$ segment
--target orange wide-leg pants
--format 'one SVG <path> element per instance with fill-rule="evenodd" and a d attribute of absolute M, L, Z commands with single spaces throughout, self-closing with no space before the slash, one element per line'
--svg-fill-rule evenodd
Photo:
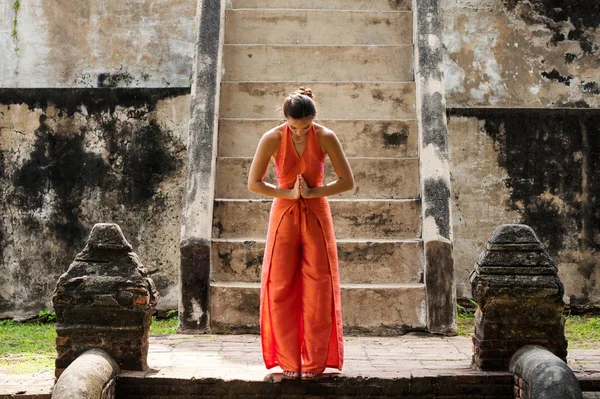
<path fill-rule="evenodd" d="M 323 230 L 316 215 L 307 207 L 303 200 L 300 200 L 283 215 L 275 238 L 268 283 L 268 297 L 273 337 L 276 344 L 275 351 L 279 365 L 284 370 L 320 373 L 325 370 L 334 320 L 332 281 Z"/>

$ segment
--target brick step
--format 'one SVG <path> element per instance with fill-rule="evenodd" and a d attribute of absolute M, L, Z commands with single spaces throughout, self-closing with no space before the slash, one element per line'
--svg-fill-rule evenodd
<path fill-rule="evenodd" d="M 372 240 L 383 239 L 404 240 L 411 240 L 420 238 L 420 228 L 421 220 L 419 200 L 329 200 L 337 239 Z M 267 232 L 269 213 L 272 200 L 238 200 L 216 199 L 214 206 L 213 229 L 213 238 L 220 239 L 233 239 L 256 240 L 265 239 Z"/>
<path fill-rule="evenodd" d="M 365 284 L 342 284 L 341 289 L 343 322 L 345 334 L 354 334 L 378 336 L 387 336 L 401 334 L 411 331 L 425 329 L 425 287 L 421 284 L 379 284 L 375 285 Z M 260 283 L 211 283 L 211 330 L 215 333 L 228 332 L 251 333 L 258 333 Z"/>
<path fill-rule="evenodd" d="M 412 12 L 345 11 L 333 10 L 291 10 L 269 9 L 245 9 L 233 10 L 226 10 L 225 29 L 225 44 L 295 44 L 366 45 L 385 45 L 412 44 L 413 39 L 412 22 Z"/>
<path fill-rule="evenodd" d="M 222 398 L 237 399 L 258 398 L 262 399 L 273 398 L 293 399 L 310 398 L 381 398 L 426 399 L 432 398 L 453 399 L 513 399 L 513 375 L 507 372 L 485 373 L 462 369 L 457 371 L 432 364 L 426 368 L 416 366 L 418 372 L 411 374 L 409 366 L 396 373 L 387 370 L 396 370 L 404 362 L 404 356 L 400 355 L 396 357 L 386 357 L 379 372 L 364 378 L 362 370 L 351 374 L 344 372 L 340 373 L 327 371 L 329 378 L 325 376 L 315 381 L 295 381 L 287 380 L 280 383 L 280 370 L 275 368 L 272 375 L 261 369 L 252 380 L 239 377 L 243 363 L 232 362 L 225 357 L 222 361 L 230 371 L 219 378 L 202 378 L 191 376 L 189 372 L 182 376 L 171 372 L 168 377 L 155 373 L 122 371 L 117 383 L 116 397 L 122 399 L 191 399 Z M 260 345 L 253 342 L 248 345 Z M 241 357 L 234 353 L 235 358 Z"/>
<path fill-rule="evenodd" d="M 317 99 L 319 116 L 323 119 L 343 119 L 351 117 L 357 119 L 415 119 L 415 83 L 399 83 L 395 82 L 383 83 L 323 82 L 309 83 Z M 279 118 L 282 111 L 277 109 L 288 94 L 307 84 L 299 82 L 225 82 L 221 84 L 220 117 L 227 118 Z"/>
<path fill-rule="evenodd" d="M 417 145 L 417 125 L 415 120 L 317 120 L 316 122 L 333 130 L 341 142 L 347 157 L 413 158 L 418 156 Z M 219 138 L 218 156 L 223 157 L 253 157 L 260 139 L 265 132 L 284 122 L 284 119 L 241 119 L 221 118 L 219 122 Z"/>
<path fill-rule="evenodd" d="M 345 10 L 370 10 L 393 11 L 410 11 L 412 6 L 412 1 L 406 0 L 331 0 L 325 1 L 321 0 L 232 0 L 232 8 L 236 9 L 245 8 L 255 8 L 294 9 L 322 9 Z"/>
<path fill-rule="evenodd" d="M 419 194 L 419 170 L 418 159 L 374 158 L 348 158 L 355 178 L 355 186 L 353 190 L 329 197 L 331 198 L 388 199 L 417 198 Z M 215 196 L 219 198 L 238 199 L 260 199 L 264 196 L 250 192 L 247 185 L 249 171 L 253 158 L 217 158 Z M 334 182 L 337 178 L 330 162 L 326 162 L 325 171 L 325 183 Z M 277 178 L 273 164 L 271 163 L 264 181 L 277 185 Z"/>
<path fill-rule="evenodd" d="M 312 46 L 284 45 L 224 45 L 223 63 L 225 72 L 224 81 L 278 81 L 287 80 L 291 76 L 300 81 L 413 81 L 412 64 L 412 45 L 386 46 Z"/>
<path fill-rule="evenodd" d="M 339 261 L 340 279 L 343 284 L 376 284 L 395 283 L 418 284 L 423 282 L 422 242 L 414 240 L 410 241 L 390 240 L 370 241 L 338 240 L 337 244 Z M 260 276 L 265 244 L 265 240 L 214 240 L 212 244 L 212 265 L 211 280 L 218 282 L 240 282 L 253 283 L 260 282 Z"/>

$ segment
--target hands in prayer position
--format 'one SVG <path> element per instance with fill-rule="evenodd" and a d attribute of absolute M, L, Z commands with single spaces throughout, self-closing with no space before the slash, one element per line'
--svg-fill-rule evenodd
<path fill-rule="evenodd" d="M 295 182 L 294 186 L 290 191 L 290 199 L 310 198 L 311 190 L 308 186 L 306 182 L 301 175 L 297 175 L 297 178 Z"/>

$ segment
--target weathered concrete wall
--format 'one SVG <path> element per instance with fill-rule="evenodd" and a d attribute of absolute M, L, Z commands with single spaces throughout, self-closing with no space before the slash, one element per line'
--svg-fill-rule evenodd
<path fill-rule="evenodd" d="M 443 13 L 443 43 L 446 49 L 445 70 L 445 81 L 448 107 L 474 107 L 488 106 L 511 107 L 600 107 L 600 80 L 598 72 L 600 67 L 600 2 L 593 0 L 572 1 L 564 0 L 441 0 Z"/>
<path fill-rule="evenodd" d="M 600 204 L 596 198 L 600 176 L 590 163 L 598 155 L 597 130 L 600 102 L 600 3 L 595 0 L 570 1 L 564 0 L 441 0 L 443 12 L 443 42 L 445 49 L 445 83 L 449 118 L 451 171 L 452 177 L 457 293 L 459 298 L 470 297 L 467 276 L 487 240 L 496 227 L 503 223 L 526 223 L 533 227 L 556 259 L 570 305 L 584 307 L 589 305 L 600 306 L 596 254 L 600 246 L 597 215 Z M 573 108 L 572 114 L 561 108 Z"/>
<path fill-rule="evenodd" d="M 0 1 L 0 87 L 40 88 L 45 87 L 189 87 L 191 74 L 194 37 L 194 22 L 197 0 L 142 0 L 106 1 L 84 0 L 75 2 L 67 1 L 21 0 L 19 9 L 15 10 L 13 0 Z"/>
<path fill-rule="evenodd" d="M 503 223 L 522 223 L 532 226 L 557 264 L 560 277 L 564 284 L 567 304 L 580 308 L 591 306 L 600 307 L 600 274 L 600 258 L 597 254 L 600 250 L 600 110 L 508 109 L 487 109 L 451 109 L 449 122 L 455 242 L 455 261 L 458 297 L 470 297 L 468 275 L 488 239 L 496 227 Z"/>
<path fill-rule="evenodd" d="M 92 226 L 98 222 L 113 222 L 119 224 L 144 263 L 161 294 L 161 309 L 177 308 L 180 222 L 184 180 L 189 112 L 189 90 L 185 88 L 174 89 L 44 89 L 30 90 L 0 89 L 0 235 L 0 317 L 21 317 L 50 306 L 51 295 L 57 280 L 83 246 Z"/>

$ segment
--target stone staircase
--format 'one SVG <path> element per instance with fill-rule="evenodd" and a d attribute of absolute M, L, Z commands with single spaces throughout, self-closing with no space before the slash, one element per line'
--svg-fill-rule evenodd
<path fill-rule="evenodd" d="M 421 241 L 421 220 L 417 131 L 413 69 L 413 18 L 410 2 L 381 0 L 233 0 L 225 15 L 225 38 L 223 52 L 224 73 L 221 85 L 213 228 L 211 254 L 210 323 L 212 332 L 258 332 L 260 272 L 271 202 L 247 191 L 247 174 L 259 139 L 263 133 L 282 121 L 280 106 L 286 95 L 301 86 L 310 86 L 316 95 L 320 123 L 333 129 L 339 137 L 354 172 L 356 186 L 353 191 L 329 198 L 338 242 L 345 333 L 368 335 L 391 335 L 426 328 L 425 287 L 423 283 L 423 245 Z M 326 168 L 326 181 L 335 180 L 330 164 Z M 266 180 L 276 182 L 274 169 L 271 165 Z"/>

